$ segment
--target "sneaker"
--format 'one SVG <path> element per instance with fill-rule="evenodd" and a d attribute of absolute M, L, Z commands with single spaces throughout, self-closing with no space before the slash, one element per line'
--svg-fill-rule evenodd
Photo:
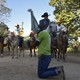
<path fill-rule="evenodd" d="M 61 76 L 62 76 L 62 80 L 65 80 L 65 75 L 63 66 L 61 66 L 57 68 L 58 70 L 58 75 Z"/>

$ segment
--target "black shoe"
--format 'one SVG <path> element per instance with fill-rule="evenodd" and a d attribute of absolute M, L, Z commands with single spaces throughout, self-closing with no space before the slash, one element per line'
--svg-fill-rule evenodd
<path fill-rule="evenodd" d="M 61 67 L 58 67 L 58 75 L 63 77 L 61 78 L 64 80 L 65 80 L 65 75 L 63 66 L 59 66 Z"/>

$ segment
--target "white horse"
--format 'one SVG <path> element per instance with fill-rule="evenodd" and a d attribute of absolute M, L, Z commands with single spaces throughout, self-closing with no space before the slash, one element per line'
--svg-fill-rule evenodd
<path fill-rule="evenodd" d="M 13 54 L 12 52 L 12 57 L 13 59 L 15 55 L 14 54 L 16 50 L 17 56 L 16 58 L 20 57 L 20 56 L 23 50 L 23 58 L 24 56 L 24 43 L 23 43 L 21 48 L 19 45 L 19 37 L 14 34 L 16 33 L 12 32 L 11 35 L 11 45 Z"/>
<path fill-rule="evenodd" d="M 57 32 L 57 26 L 55 22 L 51 22 L 49 26 L 48 26 L 46 30 L 48 31 L 51 37 L 51 51 L 52 57 L 56 57 L 54 58 L 58 57 L 56 56 L 57 52 L 57 44 L 56 40 Z"/>

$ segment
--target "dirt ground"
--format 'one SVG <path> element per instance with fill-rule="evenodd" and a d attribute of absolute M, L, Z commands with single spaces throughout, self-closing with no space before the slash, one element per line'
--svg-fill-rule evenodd
<path fill-rule="evenodd" d="M 29 52 L 27 49 L 25 52 L 25 57 L 23 58 L 22 56 L 17 59 L 16 60 L 16 56 L 13 60 L 11 57 L 12 56 L 9 56 L 5 55 L 2 59 L 0 56 L 0 80 L 45 80 L 43 79 L 39 79 L 37 75 L 37 60 L 38 62 L 37 57 L 32 56 L 34 57 L 29 57 Z M 70 54 L 72 55 L 68 55 L 66 56 L 66 60 L 65 64 L 63 61 L 57 61 L 57 60 L 53 58 L 50 64 L 50 66 L 52 66 L 63 65 L 64 67 L 65 72 L 66 80 L 80 80 L 80 56 L 77 56 L 73 54 L 74 55 Z M 57 78 L 55 78 L 51 79 L 51 80 L 60 80 L 59 78 L 55 79 Z M 50 80 L 50 79 L 44 79 L 46 80 Z M 5 53 L 7 54 L 6 51 Z"/>

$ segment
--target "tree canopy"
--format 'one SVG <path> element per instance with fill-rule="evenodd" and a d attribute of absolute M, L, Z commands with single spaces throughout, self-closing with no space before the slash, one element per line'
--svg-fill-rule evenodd
<path fill-rule="evenodd" d="M 50 0 L 49 5 L 53 7 L 55 7 L 55 9 L 53 13 L 55 15 L 56 19 L 60 19 L 63 25 L 64 24 L 67 28 L 68 26 L 69 33 L 76 33 L 76 30 L 79 31 L 80 23 L 80 0 Z"/>
<path fill-rule="evenodd" d="M 0 22 L 2 22 L 9 19 L 7 19 L 10 15 L 11 9 L 7 7 L 6 6 L 6 1 L 8 0 L 0 0 Z"/>
<path fill-rule="evenodd" d="M 4 30 L 7 26 L 8 27 L 4 22 L 1 22 L 0 25 L 0 36 L 3 36 L 4 32 Z"/>

